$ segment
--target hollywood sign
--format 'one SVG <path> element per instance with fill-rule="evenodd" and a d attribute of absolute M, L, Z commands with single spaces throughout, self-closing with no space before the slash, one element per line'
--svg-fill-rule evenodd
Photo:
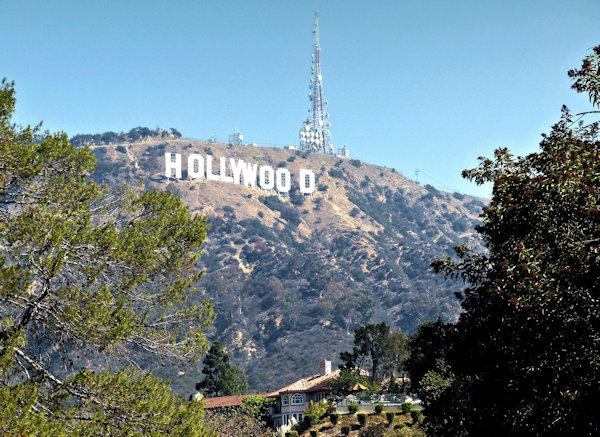
<path fill-rule="evenodd" d="M 240 159 L 219 157 L 218 173 L 213 172 L 213 155 L 190 154 L 187 159 L 187 174 L 190 179 L 204 179 L 232 183 L 254 188 L 258 187 L 265 190 L 271 190 L 275 189 L 280 193 L 288 193 L 291 188 L 292 178 L 289 170 L 282 168 L 273 169 L 271 166 L 248 163 Z M 165 152 L 165 176 L 169 178 L 173 177 L 182 179 L 182 155 L 177 153 Z M 313 171 L 306 169 L 300 169 L 298 177 L 299 192 L 309 195 L 315 191 L 315 175 Z"/>

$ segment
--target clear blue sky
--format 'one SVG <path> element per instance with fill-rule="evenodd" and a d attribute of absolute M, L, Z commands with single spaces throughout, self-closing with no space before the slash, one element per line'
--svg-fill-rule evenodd
<path fill-rule="evenodd" d="M 479 188 L 459 177 L 463 168 L 475 166 L 478 155 L 490 156 L 495 148 L 507 146 L 518 155 L 535 151 L 540 138 L 559 117 L 562 103 L 579 113 L 590 108 L 586 98 L 571 90 L 566 71 L 578 66 L 591 47 L 600 43 L 600 0 L 481 1 L 323 0 L 319 1 L 324 88 L 332 123 L 332 137 L 335 147 L 347 144 L 352 157 L 395 168 L 414 180 L 414 169 L 421 169 L 420 181 L 443 189 L 487 196 L 490 188 Z M 307 114 L 314 2 L 310 0 L 230 0 L 18 1 L 0 0 L 0 75 L 17 82 L 17 123 L 30 125 L 42 120 L 49 131 L 65 130 L 68 134 L 125 131 L 137 126 L 177 128 L 187 137 L 205 139 L 215 133 L 224 140 L 235 126 L 248 140 L 263 144 L 298 144 L 298 130 Z"/>

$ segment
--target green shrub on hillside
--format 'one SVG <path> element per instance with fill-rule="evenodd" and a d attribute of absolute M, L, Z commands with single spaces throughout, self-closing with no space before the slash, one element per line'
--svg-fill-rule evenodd
<path fill-rule="evenodd" d="M 329 405 L 327 402 L 316 402 L 310 401 L 309 407 L 305 410 L 304 414 L 306 415 L 311 414 L 315 415 L 316 418 L 320 419 L 326 416 Z"/>
<path fill-rule="evenodd" d="M 329 415 L 331 423 L 335 426 L 338 423 L 340 418 L 340 414 L 336 413 L 333 413 Z"/>
<path fill-rule="evenodd" d="M 343 425 L 341 428 L 342 435 L 347 436 L 350 434 L 351 429 L 350 425 Z"/>
<path fill-rule="evenodd" d="M 291 207 L 287 207 L 286 205 L 281 211 L 281 215 L 282 219 L 286 220 L 289 224 L 293 226 L 297 226 L 301 221 L 301 217 L 300 213 L 297 208 Z"/>
<path fill-rule="evenodd" d="M 366 413 L 358 413 L 357 416 L 358 421 L 361 427 L 363 427 L 365 426 L 367 422 L 368 416 Z"/>
<path fill-rule="evenodd" d="M 375 411 L 378 415 L 379 414 L 383 411 L 384 407 L 384 405 L 383 403 L 379 403 L 375 405 Z"/>
<path fill-rule="evenodd" d="M 418 410 L 414 409 L 412 410 L 411 410 L 410 414 L 414 424 L 418 423 L 421 420 L 423 416 L 421 410 Z"/>
<path fill-rule="evenodd" d="M 358 404 L 354 403 L 352 403 L 348 405 L 348 408 L 349 414 L 355 414 L 358 410 L 359 407 Z"/>
<path fill-rule="evenodd" d="M 311 437 L 318 437 L 319 433 L 319 431 L 314 429 L 309 431 Z"/>
<path fill-rule="evenodd" d="M 328 172 L 329 176 L 332 177 L 337 178 L 344 179 L 344 175 L 343 171 L 334 168 L 330 168 Z"/>
<path fill-rule="evenodd" d="M 309 413 L 304 415 L 303 422 L 305 428 L 310 428 L 310 427 L 315 425 L 318 421 L 318 417 L 314 414 Z"/>
<path fill-rule="evenodd" d="M 402 413 L 405 414 L 410 413 L 413 408 L 413 404 L 410 402 L 406 402 L 402 403 Z"/>
<path fill-rule="evenodd" d="M 396 414 L 392 411 L 388 411 L 387 413 L 386 411 L 386 418 L 390 424 L 393 423 L 395 415 Z"/>
<path fill-rule="evenodd" d="M 272 210 L 276 211 L 280 211 L 284 208 L 285 204 L 281 201 L 280 197 L 276 195 L 271 195 L 273 196 L 263 196 L 259 197 L 259 200 L 269 208 Z"/>
<path fill-rule="evenodd" d="M 395 437 L 395 434 L 388 434 L 386 428 L 385 424 L 381 423 L 376 425 L 371 425 L 360 430 L 358 436 L 361 437 L 384 437 L 389 435 L 393 435 Z"/>

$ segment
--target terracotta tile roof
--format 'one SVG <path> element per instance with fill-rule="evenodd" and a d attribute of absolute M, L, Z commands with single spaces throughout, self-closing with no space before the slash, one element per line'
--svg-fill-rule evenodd
<path fill-rule="evenodd" d="M 325 390 L 329 389 L 329 381 L 338 377 L 339 373 L 339 369 L 334 371 L 333 371 L 328 375 L 317 374 L 306 378 L 301 379 L 291 384 L 273 392 L 268 395 L 270 397 L 276 397 L 283 393 L 296 392 L 311 392 Z"/>
<path fill-rule="evenodd" d="M 262 393 L 258 394 L 250 394 L 230 396 L 225 396 L 208 398 L 204 398 L 204 409 L 227 407 L 236 406 L 242 406 L 242 399 L 246 397 L 253 396 L 262 396 L 266 397 L 270 394 L 266 393 Z"/>

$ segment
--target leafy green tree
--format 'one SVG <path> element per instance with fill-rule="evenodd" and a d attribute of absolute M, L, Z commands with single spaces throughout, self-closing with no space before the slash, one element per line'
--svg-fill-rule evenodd
<path fill-rule="evenodd" d="M 427 372 L 436 368 L 438 360 L 445 359 L 453 338 L 452 331 L 454 326 L 446 323 L 439 319 L 434 322 L 426 322 L 421 324 L 416 332 L 410 339 L 407 346 L 408 356 L 404 364 L 404 369 L 407 371 L 410 382 L 410 390 L 414 393 L 419 391 L 421 381 Z"/>
<path fill-rule="evenodd" d="M 331 405 L 329 402 L 323 401 L 317 402 L 309 401 L 309 407 L 305 409 L 304 414 L 312 414 L 320 420 L 326 416 L 327 416 L 329 410 Z"/>
<path fill-rule="evenodd" d="M 385 377 L 392 377 L 401 372 L 403 360 L 407 358 L 407 349 L 406 351 L 407 338 L 405 334 L 401 332 L 392 330 L 384 321 L 378 324 L 368 324 L 354 330 L 354 346 L 352 352 L 347 351 L 340 353 L 340 358 L 343 363 L 343 368 L 348 369 L 360 369 L 367 370 L 370 376 L 371 382 L 380 382 Z"/>
<path fill-rule="evenodd" d="M 246 377 L 242 369 L 232 364 L 228 355 L 225 351 L 222 343 L 215 340 L 203 361 L 204 366 L 202 373 L 206 376 L 196 385 L 196 389 L 201 391 L 208 396 L 225 396 L 245 394 L 248 386 Z"/>
<path fill-rule="evenodd" d="M 384 355 L 383 374 L 391 379 L 395 376 L 403 375 L 404 371 L 404 362 L 409 358 L 408 345 L 408 338 L 402 331 L 390 330 L 390 331 L 387 337 L 384 341 Z"/>
<path fill-rule="evenodd" d="M 371 381 L 368 377 L 359 374 L 359 372 L 353 369 L 341 369 L 338 378 L 331 380 L 329 383 L 331 390 L 331 394 L 334 396 L 345 396 L 351 393 L 353 387 L 357 384 L 361 384 L 367 387 L 367 393 L 371 393 L 379 391 L 381 389 L 380 385 L 376 382 Z"/>
<path fill-rule="evenodd" d="M 212 320 L 212 306 L 206 301 L 198 307 L 186 305 L 186 301 L 200 275 L 195 266 L 207 228 L 205 218 L 191 215 L 181 201 L 168 192 L 151 191 L 140 194 L 125 187 L 113 193 L 88 178 L 96 160 L 87 148 L 74 148 L 63 134 L 40 134 L 39 128 L 20 128 L 11 123 L 15 101 L 13 84 L 3 80 L 0 85 L 0 428 L 3 434 L 40 435 L 203 435 L 201 404 L 195 401 L 188 403 L 172 395 L 167 383 L 141 370 L 149 353 L 164 363 L 173 360 L 188 362 L 200 359 L 208 345 L 202 332 Z"/>
<path fill-rule="evenodd" d="M 264 421 L 265 423 L 270 421 L 270 416 L 269 411 L 270 407 L 275 404 L 275 398 L 266 398 L 263 396 L 257 395 L 252 396 L 247 396 L 242 399 L 243 411 L 248 414 L 258 418 Z"/>
<path fill-rule="evenodd" d="M 586 57 L 583 61 L 581 69 L 574 69 L 569 71 L 568 74 L 574 81 L 572 88 L 581 93 L 588 93 L 590 101 L 594 106 L 600 106 L 600 45 L 593 48 L 593 52 Z"/>
<path fill-rule="evenodd" d="M 493 195 L 490 205 L 483 210 L 483 224 L 478 228 L 487 248 L 486 252 L 476 253 L 465 247 L 456 247 L 457 259 L 448 258 L 433 263 L 435 270 L 449 276 L 463 278 L 468 286 L 460 296 L 463 312 L 455 327 L 445 359 L 427 372 L 421 383 L 423 396 L 427 397 L 425 421 L 429 435 L 577 435 L 600 435 L 600 416 L 596 411 L 600 401 L 600 181 L 600 146 L 598 122 L 585 125 L 563 108 L 563 117 L 542 140 L 539 152 L 523 157 L 514 157 L 505 149 L 497 150 L 493 159 L 482 159 L 478 168 L 465 172 L 465 176 L 479 183 L 493 182 Z M 590 101 L 597 106 L 600 89 L 599 45 L 579 70 L 571 72 L 577 89 L 589 93 Z"/>
<path fill-rule="evenodd" d="M 201 425 L 207 428 L 211 432 L 210 437 L 245 437 L 249 436 L 258 437 L 273 437 L 274 433 L 259 416 L 253 414 L 243 409 L 232 407 L 227 408 L 207 409 Z"/>

